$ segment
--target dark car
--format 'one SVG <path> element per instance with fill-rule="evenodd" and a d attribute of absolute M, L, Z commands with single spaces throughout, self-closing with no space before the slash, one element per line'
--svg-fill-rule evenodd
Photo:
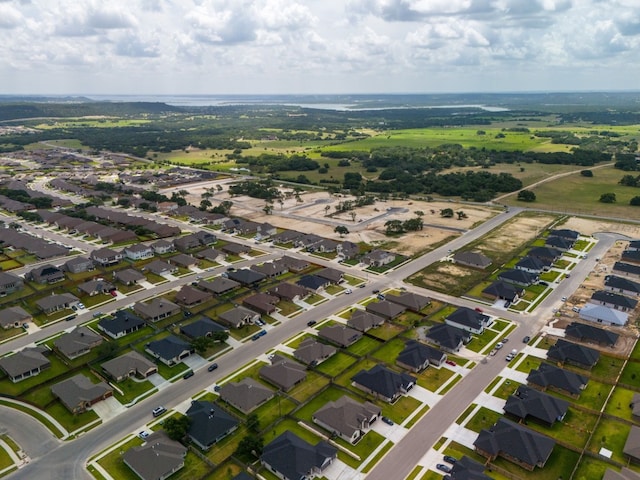
<path fill-rule="evenodd" d="M 374 294 L 378 294 L 380 291 L 381 290 L 375 289 L 373 291 Z"/>
<path fill-rule="evenodd" d="M 318 322 L 314 320 L 312 320 L 307 322 L 307 326 L 312 326 L 316 324 Z"/>
<path fill-rule="evenodd" d="M 457 462 L 457 459 L 454 457 L 448 455 L 444 455 L 443 459 L 444 461 L 449 463 L 454 464 Z"/>
<path fill-rule="evenodd" d="M 213 363 L 208 367 L 208 371 L 211 372 L 217 369 L 218 368 L 218 364 L 217 363 Z"/>
<path fill-rule="evenodd" d="M 232 272 L 236 270 L 234 267 L 228 267 L 227 270 L 228 272 Z"/>
<path fill-rule="evenodd" d="M 394 425 L 394 422 L 392 420 L 385 416 L 382 416 L 381 419 L 383 422 L 389 425 Z"/>
<path fill-rule="evenodd" d="M 437 464 L 436 467 L 439 470 L 446 473 L 450 473 L 452 468 L 444 464 Z"/>
<path fill-rule="evenodd" d="M 191 370 L 189 371 L 183 375 L 183 379 L 187 379 L 193 376 L 194 374 L 195 373 Z"/>
<path fill-rule="evenodd" d="M 538 281 L 538 285 L 545 286 L 549 286 L 548 282 L 542 281 Z"/>
<path fill-rule="evenodd" d="M 525 344 L 529 342 L 531 340 L 530 336 L 525 336 L 523 339 L 523 343 L 525 343 Z"/>
<path fill-rule="evenodd" d="M 475 311 L 476 311 L 480 313 L 483 313 L 483 310 L 481 308 L 477 307 L 476 306 Z"/>

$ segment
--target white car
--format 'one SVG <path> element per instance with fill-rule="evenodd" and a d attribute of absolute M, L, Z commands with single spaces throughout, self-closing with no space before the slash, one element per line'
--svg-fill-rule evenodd
<path fill-rule="evenodd" d="M 78 303 L 77 305 L 78 309 L 84 309 L 86 308 L 84 304 L 82 303 Z"/>
<path fill-rule="evenodd" d="M 496 351 L 497 350 L 501 349 L 504 345 L 502 342 L 498 342 L 495 346 Z"/>

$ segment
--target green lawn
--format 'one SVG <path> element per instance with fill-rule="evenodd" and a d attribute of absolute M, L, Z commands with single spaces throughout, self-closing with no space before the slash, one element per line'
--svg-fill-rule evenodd
<path fill-rule="evenodd" d="M 343 372 L 356 362 L 358 361 L 351 356 L 339 351 L 328 359 L 316 366 L 315 369 L 333 378 Z"/>
<path fill-rule="evenodd" d="M 507 379 L 497 388 L 493 394 L 493 396 L 506 400 L 510 395 L 514 394 L 521 384 L 513 380 Z"/>
<path fill-rule="evenodd" d="M 260 426 L 262 430 L 273 424 L 284 415 L 289 413 L 297 406 L 294 402 L 288 398 L 279 394 L 266 403 L 262 405 L 254 411 L 260 420 Z"/>
<path fill-rule="evenodd" d="M 488 345 L 493 344 L 499 334 L 500 333 L 490 330 L 486 330 L 480 335 L 474 336 L 474 341 L 470 343 L 466 346 L 470 350 L 478 353 L 484 349 Z"/>
<path fill-rule="evenodd" d="M 143 441 L 137 437 L 135 437 L 114 450 L 110 453 L 99 460 L 98 462 L 113 478 L 117 478 L 119 480 L 136 480 L 139 478 L 130 468 L 126 466 L 121 457 L 129 449 L 136 446 L 142 445 Z"/>
<path fill-rule="evenodd" d="M 433 392 L 436 391 L 454 375 L 453 371 L 443 367 L 441 368 L 436 368 L 431 366 L 417 375 L 419 385 Z"/>
<path fill-rule="evenodd" d="M 367 333 L 372 336 L 381 340 L 385 341 L 390 339 L 396 337 L 406 330 L 401 326 L 390 323 L 384 323 L 383 325 L 370 329 Z"/>
<path fill-rule="evenodd" d="M 556 422 L 550 427 L 544 424 L 539 423 L 534 420 L 527 421 L 527 426 L 532 429 L 551 437 L 565 442 L 578 448 L 584 448 L 590 433 L 594 428 L 598 418 L 598 415 L 585 412 L 571 408 L 569 408 L 563 422 Z"/>
<path fill-rule="evenodd" d="M 135 381 L 130 378 L 124 379 L 124 381 L 117 383 L 117 387 L 122 390 L 124 394 L 122 395 L 116 390 L 114 390 L 114 395 L 123 405 L 131 402 L 139 396 L 154 389 L 154 385 L 149 380 L 139 381 Z"/>
<path fill-rule="evenodd" d="M 619 382 L 629 385 L 637 385 L 640 378 L 640 362 L 630 360 L 625 367 L 621 375 Z M 640 345 L 640 341 L 638 344 Z M 635 355 L 635 349 L 634 352 Z"/>
<path fill-rule="evenodd" d="M 346 349 L 349 352 L 358 356 L 363 356 L 372 353 L 376 349 L 382 345 L 382 342 L 376 341 L 375 339 L 368 337 L 363 337 L 355 343 L 350 346 Z"/>
<path fill-rule="evenodd" d="M 392 339 L 394 340 L 387 341 L 382 347 L 375 351 L 373 357 L 378 359 L 389 364 L 394 364 L 397 357 L 405 347 L 405 341 L 401 339 Z"/>
<path fill-rule="evenodd" d="M 611 465 L 605 462 L 589 456 L 583 456 L 573 477 L 573 480 L 583 480 L 602 479 L 608 467 L 617 470 L 618 469 L 612 467 Z"/>
<path fill-rule="evenodd" d="M 589 450 L 596 453 L 603 447 L 612 451 L 612 460 L 626 464 L 626 459 L 622 452 L 631 427 L 625 423 L 602 417 L 598 425 L 588 446 Z"/>
<path fill-rule="evenodd" d="M 573 470 L 579 459 L 579 453 L 567 449 L 559 445 L 556 445 L 551 455 L 547 461 L 543 469 L 537 468 L 531 472 L 520 467 L 502 458 L 496 459 L 493 463 L 514 475 L 516 479 L 529 480 L 545 480 L 570 479 Z"/>
<path fill-rule="evenodd" d="M 542 360 L 535 356 L 527 355 L 523 361 L 521 361 L 516 370 L 521 372 L 528 373 L 533 369 L 537 369 L 542 362 Z"/>
<path fill-rule="evenodd" d="M 308 371 L 306 380 L 296 386 L 291 391 L 287 392 L 290 397 L 300 402 L 303 402 L 309 399 L 329 383 L 329 379 L 314 372 Z"/>
<path fill-rule="evenodd" d="M 597 378 L 608 380 L 616 379 L 624 363 L 623 359 L 613 357 L 605 355 L 601 355 L 598 362 L 591 371 L 591 376 Z"/>
<path fill-rule="evenodd" d="M 7 452 L 2 448 L 0 448 L 0 470 L 1 470 L 10 466 L 13 465 L 13 461 L 8 452 Z"/>
<path fill-rule="evenodd" d="M 487 407 L 481 407 L 477 413 L 471 418 L 467 422 L 464 426 L 468 429 L 478 433 L 483 429 L 488 429 L 495 424 L 498 419 L 502 417 L 502 414 L 486 408 Z"/>
<path fill-rule="evenodd" d="M 69 370 L 56 355 L 50 354 L 48 358 L 52 366 L 37 375 L 26 379 L 16 383 L 13 383 L 4 373 L 1 381 L 0 379 L 0 391 L 4 394 L 17 397 L 24 392 L 41 384 L 47 381 L 55 378 L 65 373 Z"/>

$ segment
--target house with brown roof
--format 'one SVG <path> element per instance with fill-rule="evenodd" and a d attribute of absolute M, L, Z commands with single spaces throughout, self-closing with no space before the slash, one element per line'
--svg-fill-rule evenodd
<path fill-rule="evenodd" d="M 292 257 L 285 255 L 280 259 L 287 267 L 289 271 L 295 272 L 297 273 L 305 270 L 310 267 L 310 263 L 306 260 Z"/>
<path fill-rule="evenodd" d="M 358 443 L 371 427 L 381 416 L 381 408 L 372 403 L 367 401 L 360 403 L 348 396 L 344 395 L 337 400 L 329 402 L 312 414 L 312 421 L 331 433 L 354 445 Z"/>
<path fill-rule="evenodd" d="M 196 266 L 200 263 L 199 260 L 191 255 L 188 255 L 183 253 L 179 253 L 169 258 L 168 262 L 173 265 L 176 265 L 183 268 L 187 268 L 187 269 L 191 267 Z"/>
<path fill-rule="evenodd" d="M 184 285 L 176 294 L 175 299 L 177 303 L 186 306 L 191 306 L 198 305 L 207 301 L 213 298 L 212 294 L 193 287 L 189 285 Z"/>
<path fill-rule="evenodd" d="M 179 306 L 161 297 L 156 297 L 146 303 L 144 302 L 136 302 L 134 305 L 134 312 L 144 319 L 156 322 L 160 320 L 179 313 L 181 310 Z"/>
<path fill-rule="evenodd" d="M 362 337 L 362 332 L 343 325 L 330 325 L 319 330 L 318 335 L 319 337 L 339 346 L 345 348 L 351 345 L 357 341 Z"/>
<path fill-rule="evenodd" d="M 310 292 L 305 288 L 298 285 L 286 282 L 283 282 L 269 289 L 268 292 L 271 295 L 276 296 L 283 300 L 294 302 L 302 300 L 310 295 Z"/>
<path fill-rule="evenodd" d="M 251 309 L 264 314 L 268 314 L 272 313 L 276 311 L 276 306 L 280 299 L 279 297 L 271 295 L 264 293 L 258 293 L 245 298 L 242 302 L 243 305 Z"/>
<path fill-rule="evenodd" d="M 142 273 L 137 270 L 130 268 L 118 271 L 113 274 L 115 280 L 127 286 L 133 285 L 140 281 L 146 280 L 146 277 Z"/>
<path fill-rule="evenodd" d="M 336 269 L 327 267 L 316 272 L 315 275 L 328 280 L 334 284 L 338 284 L 343 281 L 344 273 L 343 271 Z"/>
<path fill-rule="evenodd" d="M 431 303 L 431 299 L 428 297 L 409 292 L 405 292 L 398 295 L 388 294 L 385 296 L 385 300 L 403 306 L 407 309 L 414 312 L 419 312 L 425 308 Z"/>
<path fill-rule="evenodd" d="M 355 309 L 352 314 L 350 318 L 347 322 L 347 326 L 351 327 L 362 332 L 365 332 L 373 328 L 377 327 L 381 325 L 385 322 L 384 318 L 380 316 L 364 310 Z"/>
<path fill-rule="evenodd" d="M 92 280 L 82 283 L 78 285 L 78 291 L 86 295 L 93 296 L 101 294 L 107 294 L 117 289 L 115 287 L 112 283 L 99 279 L 101 280 Z"/>
<path fill-rule="evenodd" d="M 105 373 L 116 382 L 122 381 L 130 377 L 136 377 L 142 379 L 146 378 L 158 371 L 157 365 L 146 358 L 135 350 L 133 350 L 108 361 L 101 365 Z"/>
<path fill-rule="evenodd" d="M 258 375 L 263 379 L 284 391 L 288 391 L 306 379 L 306 367 L 287 358 L 275 355 L 271 361 L 272 365 L 267 365 L 261 368 Z"/>
<path fill-rule="evenodd" d="M 174 265 L 171 265 L 165 261 L 161 260 L 154 260 L 147 264 L 142 269 L 145 270 L 156 275 L 165 275 L 174 274 L 178 272 L 178 266 Z"/>
<path fill-rule="evenodd" d="M 210 281 L 204 280 L 200 280 L 198 283 L 198 288 L 212 293 L 218 295 L 229 292 L 230 291 L 241 286 L 239 282 L 225 277 L 219 276 Z"/>
<path fill-rule="evenodd" d="M 92 405 L 113 395 L 113 389 L 104 382 L 94 384 L 89 378 L 82 374 L 78 374 L 72 377 L 55 384 L 51 388 L 52 394 L 61 401 L 64 406 L 73 414 L 81 413 L 89 409 Z"/>
<path fill-rule="evenodd" d="M 377 302 L 372 302 L 366 305 L 366 311 L 382 317 L 388 320 L 391 320 L 397 317 L 406 311 L 406 307 L 398 304 L 384 300 Z"/>
<path fill-rule="evenodd" d="M 226 254 L 220 250 L 212 248 L 207 248 L 194 254 L 198 258 L 207 260 L 213 262 L 220 262 L 226 260 Z"/>

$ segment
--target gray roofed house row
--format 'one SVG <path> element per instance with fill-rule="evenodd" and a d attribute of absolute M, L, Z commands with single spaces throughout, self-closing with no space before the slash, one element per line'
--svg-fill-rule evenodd
<path fill-rule="evenodd" d="M 204 280 L 200 280 L 198 283 L 198 287 L 202 289 L 210 292 L 214 294 L 220 294 L 225 293 L 234 289 L 240 286 L 242 284 L 231 279 L 219 276 L 210 281 Z"/>
<path fill-rule="evenodd" d="M 319 337 L 339 346 L 345 348 L 356 342 L 362 337 L 362 333 L 359 331 L 343 325 L 339 324 L 321 328 L 318 332 Z"/>
<path fill-rule="evenodd" d="M 178 363 L 185 358 L 194 353 L 193 347 L 188 343 L 173 335 L 168 335 L 170 336 L 146 344 L 145 351 L 155 358 L 157 358 L 168 366 L 172 366 Z"/>
<path fill-rule="evenodd" d="M 565 328 L 565 336 L 568 338 L 591 343 L 612 347 L 615 345 L 619 337 L 619 334 L 603 329 L 582 323 L 577 322 L 573 322 Z"/>
<path fill-rule="evenodd" d="M 44 354 L 51 352 L 43 347 L 36 347 L 34 348 L 26 348 L 11 355 L 0 358 L 0 367 L 9 377 L 11 381 L 15 383 L 38 374 L 43 370 L 49 368 L 51 364 Z"/>
<path fill-rule="evenodd" d="M 221 313 L 217 316 L 220 320 L 234 328 L 240 328 L 245 325 L 249 324 L 260 318 L 260 314 L 242 306 L 239 306 Z"/>
<path fill-rule="evenodd" d="M 640 296 L 640 283 L 630 280 L 626 278 L 613 275 L 607 275 L 605 278 L 605 286 L 607 290 L 614 292 L 620 293 L 624 295 L 633 296 Z"/>
<path fill-rule="evenodd" d="M 323 472 L 337 457 L 337 450 L 326 442 L 322 441 L 313 446 L 290 431 L 286 431 L 266 445 L 260 458 L 261 463 L 282 480 L 298 480 L 311 479 Z"/>
<path fill-rule="evenodd" d="M 402 396 L 407 394 L 416 384 L 417 379 L 410 375 L 403 373 L 397 373 L 379 364 L 368 370 L 361 370 L 352 377 L 352 385 L 368 393 L 389 403 L 393 403 Z"/>
<path fill-rule="evenodd" d="M 380 316 L 364 310 L 355 309 L 352 314 L 350 318 L 347 322 L 347 326 L 353 328 L 362 332 L 366 332 L 372 328 L 377 327 L 385 323 L 385 319 Z"/>
<path fill-rule="evenodd" d="M 490 429 L 482 429 L 474 443 L 475 450 L 481 455 L 493 460 L 499 456 L 518 465 L 527 470 L 532 471 L 537 467 L 543 468 L 550 456 L 556 443 L 553 439 L 523 426 L 510 421 L 502 417 Z"/>
<path fill-rule="evenodd" d="M 63 334 L 54 341 L 54 347 L 69 359 L 74 359 L 88 353 L 103 342 L 103 337 L 92 330 L 85 326 L 79 326 L 71 331 Z"/>
<path fill-rule="evenodd" d="M 439 350 L 414 340 L 411 340 L 406 343 L 405 347 L 399 354 L 396 359 L 396 364 L 413 372 L 418 372 L 425 369 L 430 365 L 440 366 L 447 360 L 447 355 Z"/>
<path fill-rule="evenodd" d="M 600 290 L 593 293 L 589 302 L 598 305 L 600 305 L 616 309 L 624 312 L 632 310 L 637 306 L 638 301 L 628 297 L 607 291 Z"/>
<path fill-rule="evenodd" d="M 386 295 L 385 299 L 390 302 L 403 306 L 410 310 L 414 312 L 419 312 L 429 305 L 431 304 L 431 299 L 428 297 L 409 292 L 405 292 L 398 295 L 388 294 Z"/>
<path fill-rule="evenodd" d="M 463 346 L 465 344 L 470 342 L 472 338 L 471 334 L 469 332 L 453 326 L 445 324 L 436 324 L 429 329 L 426 333 L 426 338 L 427 340 L 440 346 L 444 350 L 451 353 L 458 352 Z"/>
<path fill-rule="evenodd" d="M 247 377 L 238 382 L 233 382 L 225 383 L 220 389 L 219 393 L 222 400 L 236 408 L 245 414 L 249 413 L 270 399 L 275 395 L 275 391 L 272 390 L 253 379 L 249 377 Z"/>
<path fill-rule="evenodd" d="M 260 377 L 284 391 L 288 391 L 306 379 L 306 367 L 296 362 L 277 355 L 271 360 L 273 364 L 262 367 L 259 372 Z"/>
<path fill-rule="evenodd" d="M 524 385 L 520 385 L 514 394 L 509 397 L 504 406 L 504 411 L 526 422 L 527 418 L 534 418 L 551 426 L 557 421 L 562 421 L 568 410 L 569 402 Z"/>
<path fill-rule="evenodd" d="M 312 414 L 312 421 L 333 434 L 337 434 L 342 439 L 352 444 L 357 444 L 370 428 L 381 417 L 381 408 L 370 402 L 360 403 L 348 396 L 344 395 L 337 400 L 329 402 Z"/>
<path fill-rule="evenodd" d="M 74 295 L 66 293 L 64 294 L 56 294 L 41 298 L 34 303 L 47 315 L 63 309 L 71 308 L 71 306 L 79 303 L 79 299 Z"/>
<path fill-rule="evenodd" d="M 17 328 L 21 326 L 23 322 L 32 321 L 32 315 L 22 308 L 23 307 L 15 306 L 14 307 L 10 307 L 0 310 L 0 328 L 6 329 L 13 328 Z"/>
<path fill-rule="evenodd" d="M 528 385 L 536 387 L 543 391 L 549 389 L 563 393 L 574 398 L 578 398 L 580 394 L 587 386 L 589 378 L 571 371 L 563 369 L 551 364 L 541 363 L 537 369 L 532 369 L 529 373 L 527 380 Z"/>
<path fill-rule="evenodd" d="M 117 382 L 121 381 L 133 376 L 140 378 L 145 378 L 152 374 L 157 373 L 157 368 L 156 364 L 150 361 L 136 351 L 129 351 L 129 352 L 103 363 L 102 367 L 106 374 Z"/>
<path fill-rule="evenodd" d="M 207 450 L 238 428 L 238 420 L 216 405 L 208 401 L 199 401 L 193 400 L 185 415 L 191 420 L 187 433 L 188 437 L 203 450 Z"/>
<path fill-rule="evenodd" d="M 147 324 L 143 320 L 128 310 L 118 310 L 109 317 L 102 318 L 98 323 L 98 329 L 105 333 L 110 337 L 116 339 L 139 330 Z"/>
<path fill-rule="evenodd" d="M 337 352 L 337 349 L 333 346 L 321 343 L 310 337 L 303 340 L 293 354 L 296 359 L 307 365 L 317 365 L 329 358 Z"/>
<path fill-rule="evenodd" d="M 191 338 L 206 337 L 211 337 L 216 332 L 228 332 L 229 328 L 219 324 L 206 317 L 202 317 L 191 323 L 180 327 L 180 332 L 185 335 Z"/>
<path fill-rule="evenodd" d="M 68 410 L 73 413 L 81 413 L 87 410 L 94 404 L 113 395 L 113 389 L 103 381 L 96 384 L 92 383 L 90 379 L 82 374 L 78 374 L 72 377 L 55 384 L 51 388 L 52 394 L 59 399 Z"/>
<path fill-rule="evenodd" d="M 181 310 L 179 306 L 161 297 L 156 297 L 146 303 L 142 302 L 136 302 L 134 305 L 134 312 L 139 315 L 144 319 L 155 322 L 173 315 L 178 314 Z"/>
<path fill-rule="evenodd" d="M 122 456 L 124 462 L 141 480 L 164 480 L 179 470 L 184 466 L 184 458 L 188 450 L 179 442 L 169 439 L 164 430 L 160 430 L 151 434 L 142 446 L 133 447 L 126 451 Z"/>
<path fill-rule="evenodd" d="M 590 348 L 561 339 L 558 339 L 555 345 L 552 345 L 547 352 L 547 358 L 557 361 L 561 363 L 565 363 L 587 369 L 590 369 L 597 364 L 600 354 L 598 351 Z"/>
<path fill-rule="evenodd" d="M 492 261 L 489 257 L 479 252 L 469 251 L 465 251 L 461 252 L 456 252 L 452 257 L 454 263 L 463 265 L 475 268 L 485 269 L 491 265 Z"/>
<path fill-rule="evenodd" d="M 580 319 L 591 322 L 599 323 L 605 325 L 620 326 L 624 326 L 628 321 L 629 314 L 624 312 L 607 307 L 595 304 L 587 303 L 580 309 L 579 314 Z"/>
<path fill-rule="evenodd" d="M 388 320 L 391 320 L 397 317 L 406 311 L 406 307 L 386 300 L 383 300 L 378 302 L 371 302 L 365 306 L 366 311 L 382 317 Z"/>

